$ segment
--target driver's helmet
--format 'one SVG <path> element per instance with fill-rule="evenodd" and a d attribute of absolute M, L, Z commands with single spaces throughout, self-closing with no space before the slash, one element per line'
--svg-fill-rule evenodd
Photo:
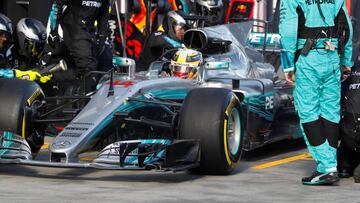
<path fill-rule="evenodd" d="M 6 43 L 8 43 L 12 41 L 12 24 L 10 19 L 6 16 L 0 13 L 0 34 L 5 34 L 6 39 Z M 4 46 L 5 46 L 5 44 L 1 45 Z"/>
<path fill-rule="evenodd" d="M 46 29 L 43 24 L 39 21 L 35 19 L 31 18 L 22 18 L 17 24 L 16 29 L 16 33 L 15 35 L 20 54 L 25 56 L 29 58 L 39 57 L 42 53 L 46 42 Z"/>
<path fill-rule="evenodd" d="M 179 77 L 185 79 L 195 79 L 198 75 L 198 70 L 201 65 L 202 65 L 203 61 L 202 54 L 199 52 L 194 50 L 188 49 L 182 49 L 178 51 L 177 51 L 171 60 L 170 66 L 170 70 L 172 74 L 172 76 Z"/>
<path fill-rule="evenodd" d="M 166 15 L 163 22 L 163 28 L 166 34 L 167 33 L 172 39 L 176 39 L 176 35 L 175 28 L 177 26 L 183 27 L 184 29 L 188 28 L 188 26 L 185 20 L 180 14 L 175 11 L 169 11 Z"/>

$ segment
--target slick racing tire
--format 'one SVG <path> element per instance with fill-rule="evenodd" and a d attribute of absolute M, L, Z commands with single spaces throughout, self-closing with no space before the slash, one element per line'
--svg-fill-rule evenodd
<path fill-rule="evenodd" d="M 180 139 L 198 139 L 200 142 L 200 167 L 191 170 L 191 172 L 209 174 L 219 174 L 217 175 L 229 174 L 235 169 L 240 159 L 242 148 L 243 134 L 240 101 L 231 90 L 218 88 L 200 88 L 191 90 L 185 99 L 181 110 L 179 124 L 179 135 Z"/>
<path fill-rule="evenodd" d="M 26 138 L 33 132 L 33 128 L 30 124 L 34 111 L 36 105 L 39 105 L 39 102 L 44 96 L 42 91 L 38 84 L 34 82 L 25 80 L 15 79 L 0 78 L 0 130 L 12 132 Z"/>

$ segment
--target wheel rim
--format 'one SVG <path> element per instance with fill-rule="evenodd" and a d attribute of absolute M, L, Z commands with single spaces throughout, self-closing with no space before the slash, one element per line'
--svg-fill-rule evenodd
<path fill-rule="evenodd" d="M 241 131 L 240 118 L 239 111 L 235 108 L 233 108 L 229 116 L 227 128 L 227 138 L 228 146 L 230 154 L 234 156 L 238 153 L 240 145 L 241 137 Z"/>

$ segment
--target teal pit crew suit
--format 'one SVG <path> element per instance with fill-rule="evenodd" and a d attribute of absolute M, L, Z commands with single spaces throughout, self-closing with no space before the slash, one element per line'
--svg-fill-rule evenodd
<path fill-rule="evenodd" d="M 0 69 L 0 78 L 15 78 L 15 75 L 14 70 L 8 69 Z"/>
<path fill-rule="evenodd" d="M 327 183 L 328 180 L 326 175 L 331 173 L 338 181 L 337 174 L 336 150 L 338 142 L 338 125 L 340 118 L 340 96 L 341 74 L 341 65 L 351 67 L 352 45 L 352 27 L 345 4 L 343 0 L 305 0 L 281 0 L 280 9 L 280 20 L 279 29 L 281 37 L 281 44 L 284 50 L 281 54 L 282 63 L 284 72 L 295 71 L 295 81 L 294 96 L 295 104 L 300 120 L 300 126 L 303 132 L 306 144 L 312 156 L 317 164 L 317 171 L 313 175 L 302 180 L 304 184 L 318 184 Z M 307 39 L 312 39 L 314 44 L 308 54 L 301 54 L 301 51 Z M 325 42 L 330 42 L 335 46 L 333 50 L 326 49 Z M 335 179 L 330 180 L 335 182 Z"/>

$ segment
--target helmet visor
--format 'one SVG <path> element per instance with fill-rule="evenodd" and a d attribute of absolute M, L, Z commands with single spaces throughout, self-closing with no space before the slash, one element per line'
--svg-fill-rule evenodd
<path fill-rule="evenodd" d="M 41 55 L 44 48 L 45 42 L 40 42 L 34 41 L 27 39 L 26 39 L 24 43 L 25 49 L 27 55 L 33 57 L 39 57 Z"/>
<path fill-rule="evenodd" d="M 2 47 L 6 47 L 4 46 L 11 41 L 11 36 L 8 32 L 0 30 L 0 48 Z"/>
<path fill-rule="evenodd" d="M 189 74 L 193 69 L 193 67 L 184 66 L 178 65 L 170 65 L 170 69 L 171 69 L 173 73 L 173 77 L 174 76 L 181 78 L 187 79 L 189 75 Z"/>

